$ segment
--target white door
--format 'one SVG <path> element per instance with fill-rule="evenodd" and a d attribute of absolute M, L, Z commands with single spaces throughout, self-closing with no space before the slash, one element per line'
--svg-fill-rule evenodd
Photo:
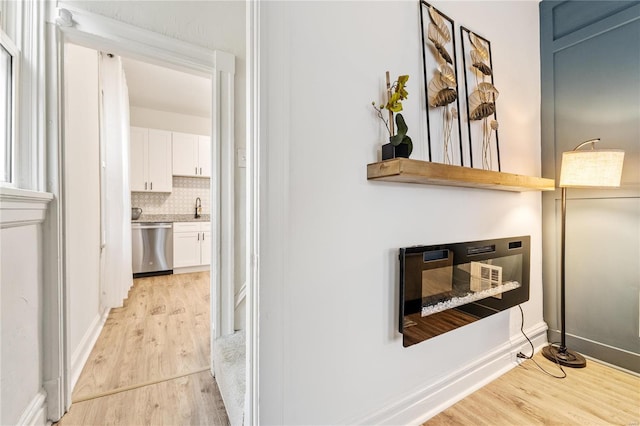
<path fill-rule="evenodd" d="M 131 127 L 130 138 L 130 185 L 131 191 L 145 191 L 145 186 L 147 173 L 147 161 L 145 153 L 148 139 L 148 129 L 135 127 Z"/>
<path fill-rule="evenodd" d="M 173 174 L 181 176 L 199 176 L 198 159 L 198 135 L 174 132 L 173 133 L 173 150 Z"/>
<path fill-rule="evenodd" d="M 171 144 L 171 132 L 167 131 L 153 129 L 149 129 L 148 147 L 149 190 L 156 192 L 172 192 L 172 164 L 171 157 L 172 153 Z"/>

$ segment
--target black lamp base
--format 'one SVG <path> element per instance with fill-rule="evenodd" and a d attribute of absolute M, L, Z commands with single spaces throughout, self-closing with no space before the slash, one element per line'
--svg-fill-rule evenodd
<path fill-rule="evenodd" d="M 542 349 L 542 353 L 544 357 L 563 366 L 574 368 L 582 368 L 586 367 L 586 360 L 583 356 L 578 353 L 565 348 L 563 349 L 552 345 L 548 345 Z"/>

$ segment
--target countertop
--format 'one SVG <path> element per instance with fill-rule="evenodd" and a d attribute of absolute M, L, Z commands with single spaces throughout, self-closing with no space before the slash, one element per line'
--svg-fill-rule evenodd
<path fill-rule="evenodd" d="M 210 221 L 210 214 L 204 214 L 197 218 L 194 217 L 194 214 L 143 214 L 136 220 L 131 220 L 132 223 L 138 223 L 145 222 L 149 223 L 168 222 L 206 222 Z"/>

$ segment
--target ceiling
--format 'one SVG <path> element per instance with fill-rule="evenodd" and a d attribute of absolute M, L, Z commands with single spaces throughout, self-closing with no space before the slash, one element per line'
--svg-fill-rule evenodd
<path fill-rule="evenodd" d="M 129 94 L 130 105 L 133 106 L 209 118 L 211 114 L 211 84 L 210 79 L 179 71 L 127 58 L 122 58 L 123 65 L 125 72 Z"/>

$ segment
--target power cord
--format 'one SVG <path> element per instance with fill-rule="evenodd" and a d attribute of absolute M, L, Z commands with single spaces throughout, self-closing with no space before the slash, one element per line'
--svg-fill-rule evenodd
<path fill-rule="evenodd" d="M 555 361 L 558 367 L 562 373 L 562 375 L 555 375 L 551 373 L 546 370 L 532 358 L 535 352 L 534 346 L 532 342 L 526 334 L 523 329 L 524 325 L 524 314 L 521 305 L 518 305 L 521 315 L 521 323 L 520 330 L 523 335 L 526 339 L 531 347 L 531 355 L 526 355 L 522 352 L 519 352 L 516 354 L 517 358 L 526 359 L 530 360 L 543 372 L 551 377 L 558 379 L 564 379 L 567 375 L 556 357 Z M 557 343 L 552 343 L 553 345 Z"/>

